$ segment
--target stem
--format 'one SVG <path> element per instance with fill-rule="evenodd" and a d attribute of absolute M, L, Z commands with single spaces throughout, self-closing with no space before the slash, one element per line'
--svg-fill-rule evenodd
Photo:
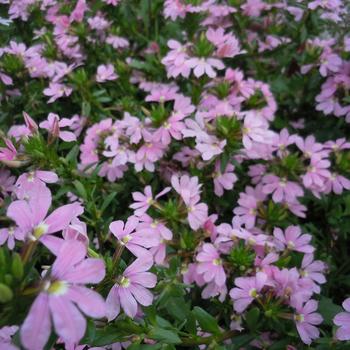
<path fill-rule="evenodd" d="M 118 244 L 116 248 L 116 250 L 113 256 L 113 265 L 112 274 L 113 276 L 116 272 L 119 265 L 119 261 L 121 256 L 124 249 L 124 245 L 123 245 L 118 242 Z"/>
<path fill-rule="evenodd" d="M 37 245 L 37 241 L 38 243 L 37 239 L 36 241 L 30 241 L 24 246 L 22 251 L 21 253 L 21 257 L 23 264 L 26 264 L 32 256 Z"/>

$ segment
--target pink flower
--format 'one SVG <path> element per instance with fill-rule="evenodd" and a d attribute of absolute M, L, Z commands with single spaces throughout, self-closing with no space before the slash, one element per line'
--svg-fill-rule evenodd
<path fill-rule="evenodd" d="M 225 140 L 220 140 L 213 136 L 206 135 L 206 137 L 199 137 L 195 140 L 197 141 L 196 148 L 201 154 L 204 161 L 207 161 L 218 155 L 222 153 L 226 145 L 227 141 Z"/>
<path fill-rule="evenodd" d="M 145 233 L 141 232 L 141 233 L 135 231 L 139 223 L 139 219 L 134 216 L 129 217 L 125 224 L 122 220 L 115 221 L 110 224 L 109 228 L 112 233 L 118 240 L 121 245 L 126 247 L 129 250 L 136 256 L 139 257 L 145 255 L 149 255 L 149 252 L 145 248 L 157 246 L 159 242 L 158 237 L 153 235 L 152 232 Z"/>
<path fill-rule="evenodd" d="M 146 214 L 144 214 L 139 218 L 140 222 L 137 228 L 137 233 L 141 235 L 146 235 L 144 236 L 150 235 L 158 237 L 160 243 L 161 242 L 165 240 L 171 240 L 173 236 L 171 231 L 167 228 L 163 222 L 153 218 Z"/>
<path fill-rule="evenodd" d="M 315 157 L 319 158 L 323 158 L 327 156 L 329 152 L 323 148 L 325 147 L 320 143 L 318 143 L 313 135 L 309 135 L 304 139 L 300 137 L 296 137 L 296 144 L 301 151 L 302 151 L 307 158 L 315 158 Z"/>
<path fill-rule="evenodd" d="M 44 243 L 46 235 L 61 231 L 68 227 L 69 223 L 83 212 L 83 207 L 78 203 L 67 204 L 56 209 L 47 217 L 47 213 L 51 205 L 51 192 L 45 187 L 37 187 L 37 190 L 32 193 L 28 201 L 24 200 L 18 200 L 11 203 L 7 210 L 7 216 L 13 220 L 24 234 L 28 238 L 35 241 L 40 240 Z"/>
<path fill-rule="evenodd" d="M 264 272 L 259 272 L 253 277 L 240 277 L 235 279 L 235 285 L 239 288 L 233 288 L 229 293 L 234 302 L 234 308 L 236 312 L 241 313 L 259 296 L 259 294 L 266 284 L 267 280 L 267 276 Z"/>
<path fill-rule="evenodd" d="M 320 288 L 318 284 L 324 284 L 326 281 L 326 277 L 325 279 L 324 273 L 326 269 L 326 264 L 323 262 L 319 260 L 314 261 L 314 255 L 312 254 L 305 254 L 303 258 L 301 267 L 300 271 L 300 275 L 304 278 L 311 279 L 314 283 L 314 287 L 313 289 L 315 293 L 320 293 Z"/>
<path fill-rule="evenodd" d="M 300 274 L 296 268 L 292 268 L 290 269 L 284 268 L 281 270 L 274 266 L 272 266 L 272 273 L 271 278 L 273 279 L 274 287 L 276 295 L 289 303 L 293 307 L 300 305 L 308 301 L 314 292 L 313 289 L 313 282 L 309 279 L 301 278 Z"/>
<path fill-rule="evenodd" d="M 237 180 L 237 176 L 234 173 L 234 167 L 232 164 L 228 163 L 225 170 L 224 169 L 224 173 L 221 172 L 221 165 L 220 161 L 216 161 L 215 166 L 215 173 L 213 174 L 214 180 L 214 191 L 217 196 L 221 197 L 224 193 L 224 189 L 227 190 L 232 190 L 234 186 L 234 184 Z"/>
<path fill-rule="evenodd" d="M 316 249 L 308 243 L 312 240 L 312 236 L 309 234 L 302 234 L 301 230 L 299 226 L 288 226 L 284 233 L 280 228 L 276 227 L 273 232 L 275 238 L 275 242 L 278 248 L 281 250 L 287 249 L 304 253 L 312 253 Z"/>
<path fill-rule="evenodd" d="M 239 194 L 238 207 L 234 208 L 233 212 L 240 217 L 242 221 L 245 225 L 247 229 L 252 229 L 255 225 L 257 214 L 258 206 L 260 201 L 265 201 L 266 195 L 261 191 L 261 187 L 253 188 L 248 186 L 246 188 L 246 192 L 242 192 Z"/>
<path fill-rule="evenodd" d="M 263 177 L 262 181 L 264 185 L 263 186 L 262 191 L 267 194 L 273 193 L 272 198 L 274 202 L 279 203 L 283 201 L 291 202 L 295 202 L 297 196 L 298 197 L 303 196 L 304 192 L 301 186 L 295 182 L 287 181 L 287 179 L 276 176 L 271 174 Z"/>
<path fill-rule="evenodd" d="M 10 139 L 5 139 L 5 141 L 6 147 L 0 147 L 0 161 L 6 162 L 7 161 L 11 161 L 15 159 L 17 155 L 17 151 L 15 147 Z"/>
<path fill-rule="evenodd" d="M 25 112 L 23 112 L 23 116 L 26 126 L 30 132 L 30 133 L 35 134 L 38 130 L 38 126 L 36 122 Z"/>
<path fill-rule="evenodd" d="M 9 227 L 0 229 L 0 246 L 2 246 L 7 240 L 7 245 L 8 249 L 13 250 L 15 246 L 15 240 L 19 240 L 23 241 L 25 236 L 23 231 L 20 229 L 16 227 L 12 226 Z"/>
<path fill-rule="evenodd" d="M 189 206 L 192 199 L 193 200 L 199 200 L 200 189 L 202 185 L 198 183 L 198 177 L 189 177 L 188 175 L 184 175 L 179 178 L 178 176 L 174 175 L 173 175 L 171 179 L 171 182 L 172 186 L 175 190 L 181 197 L 186 205 Z"/>
<path fill-rule="evenodd" d="M 132 204 L 131 203 L 130 208 L 134 209 L 134 215 L 138 216 L 142 216 L 149 208 L 149 207 L 155 203 L 155 199 L 157 199 L 169 192 L 171 189 L 171 187 L 167 187 L 157 195 L 156 195 L 154 200 L 153 197 L 151 186 L 146 186 L 144 190 L 144 194 L 140 192 L 134 192 L 133 191 L 132 196 L 134 200 L 136 202 Z"/>
<path fill-rule="evenodd" d="M 341 327 L 337 329 L 336 336 L 337 339 L 343 341 L 350 340 L 350 298 L 347 298 L 342 304 L 342 305 L 346 312 L 343 312 L 339 313 L 335 316 L 333 320 L 334 324 Z"/>
<path fill-rule="evenodd" d="M 112 64 L 109 64 L 105 65 L 99 65 L 97 69 L 96 80 L 97 82 L 102 83 L 107 81 L 116 80 L 118 77 L 114 70 L 114 66 Z"/>
<path fill-rule="evenodd" d="M 41 284 L 41 291 L 33 303 L 20 331 L 21 341 L 25 348 L 29 350 L 38 350 L 43 349 L 50 335 L 52 321 L 56 332 L 64 342 L 71 343 L 78 343 L 84 335 L 86 328 L 86 321 L 79 309 L 85 314 L 94 318 L 101 318 L 105 316 L 106 312 L 105 303 L 102 297 L 94 291 L 84 286 L 84 284 L 95 284 L 100 282 L 105 276 L 105 269 L 103 260 L 97 259 L 85 258 L 87 252 L 86 248 L 82 243 L 75 241 L 68 241 L 63 244 L 59 253 L 52 267 L 51 272 L 46 274 Z"/>
<path fill-rule="evenodd" d="M 202 58 L 193 57 L 195 58 L 191 58 L 186 62 L 189 67 L 193 69 L 193 71 L 194 75 L 198 78 L 205 74 L 211 78 L 215 78 L 216 77 L 216 73 L 214 69 L 221 70 L 225 68 L 225 66 L 222 62 L 221 60 L 213 58 L 208 58 L 200 57 Z"/>
<path fill-rule="evenodd" d="M 71 126 L 72 122 L 70 119 L 64 118 L 60 119 L 58 115 L 53 113 L 49 113 L 47 120 L 42 122 L 39 124 L 40 128 L 48 130 L 48 132 L 54 136 L 58 137 L 64 141 L 69 142 L 76 141 L 76 137 L 75 134 L 69 131 L 61 131 L 60 129 L 69 126 L 67 127 Z"/>
<path fill-rule="evenodd" d="M 244 119 L 243 136 L 242 141 L 245 148 L 249 150 L 253 147 L 253 143 L 272 144 L 276 135 L 272 131 L 268 130 L 268 123 L 265 119 L 255 112 L 247 112 Z"/>
<path fill-rule="evenodd" d="M 108 295 L 106 300 L 108 321 L 110 321 L 116 318 L 120 312 L 120 308 L 124 309 L 125 314 L 132 318 L 136 316 L 138 307 L 138 303 L 144 306 L 148 306 L 152 304 L 153 298 L 153 294 L 146 288 L 151 288 L 155 287 L 157 280 L 156 275 L 147 271 L 152 267 L 153 263 L 152 259 L 146 258 L 137 258 L 131 265 L 127 267 L 122 276 L 119 277 L 117 283 L 113 286 Z"/>
<path fill-rule="evenodd" d="M 129 41 L 126 39 L 125 38 L 113 35 L 109 35 L 106 39 L 106 43 L 111 44 L 114 49 L 125 48 L 129 46 Z"/>
<path fill-rule="evenodd" d="M 0 194 L 4 197 L 5 197 L 9 194 L 15 189 L 14 185 L 15 181 L 15 177 L 11 175 L 10 171 L 5 169 L 0 169 Z"/>
<path fill-rule="evenodd" d="M 208 217 L 208 206 L 204 203 L 199 203 L 194 199 L 192 199 L 187 207 L 188 212 L 188 216 L 187 218 L 190 226 L 193 230 L 197 230 L 198 229 L 204 224 Z"/>
<path fill-rule="evenodd" d="M 169 101 L 175 100 L 177 96 L 177 93 L 178 87 L 170 85 L 166 85 L 159 87 L 157 86 L 150 91 L 150 94 L 146 96 L 145 101 L 150 102 L 154 102 L 163 103 Z"/>
<path fill-rule="evenodd" d="M 179 42 L 175 40 L 169 40 L 167 44 L 170 49 L 171 49 L 168 53 L 162 60 L 162 64 L 166 66 L 167 73 L 168 77 L 172 77 L 176 78 L 177 76 L 181 75 L 186 78 L 188 78 L 190 74 L 191 70 L 190 65 L 189 67 L 188 61 L 189 57 L 187 53 L 187 47 Z"/>
<path fill-rule="evenodd" d="M 76 21 L 77 22 L 82 22 L 84 17 L 85 12 L 88 10 L 88 6 L 86 4 L 86 0 L 78 0 L 74 9 L 70 16 L 70 22 Z"/>
<path fill-rule="evenodd" d="M 314 300 L 310 300 L 302 307 L 297 307 L 294 317 L 297 329 L 302 341 L 306 344 L 311 344 L 312 340 L 319 338 L 319 330 L 314 326 L 321 324 L 323 320 L 322 316 L 319 314 L 314 312 L 318 307 L 318 302 Z"/>
<path fill-rule="evenodd" d="M 325 159 L 320 159 L 317 157 L 313 157 L 315 158 L 311 158 L 310 165 L 308 166 L 306 174 L 305 174 L 301 176 L 303 181 L 303 183 L 306 188 L 311 188 L 313 185 L 322 189 L 326 181 L 331 175 L 328 169 L 331 165 L 329 160 Z"/>
<path fill-rule="evenodd" d="M 336 173 L 332 173 L 330 177 L 326 180 L 325 185 L 324 193 L 328 194 L 332 191 L 336 194 L 341 194 L 343 191 L 343 189 L 349 190 L 350 188 L 350 180 L 343 176 Z"/>
<path fill-rule="evenodd" d="M 49 96 L 51 96 L 49 100 L 48 99 L 48 103 L 51 103 L 64 96 L 68 97 L 72 92 L 72 88 L 60 83 L 50 82 L 49 87 L 43 90 L 44 95 Z"/>
<path fill-rule="evenodd" d="M 223 266 L 223 262 L 217 250 L 213 244 L 205 243 L 201 248 L 199 252 L 196 257 L 197 262 L 198 260 L 197 272 L 203 276 L 204 281 L 208 283 L 214 281 L 216 285 L 221 286 L 225 284 L 226 280 L 226 275 Z"/>
<path fill-rule="evenodd" d="M 327 48 L 326 47 L 321 55 L 320 60 L 321 65 L 319 69 L 320 73 L 323 77 L 325 77 L 331 73 L 337 72 L 339 71 L 342 64 L 342 60 L 337 54 L 333 53 L 331 49 Z"/>
<path fill-rule="evenodd" d="M 58 177 L 56 173 L 49 171 L 36 170 L 20 175 L 18 178 L 15 185 L 15 192 L 18 198 L 19 199 L 23 199 L 27 200 L 31 197 L 32 193 L 39 190 L 40 191 L 42 187 L 46 187 L 45 183 L 55 183 L 58 181 Z M 46 188 L 41 191 L 47 192 Z"/>
<path fill-rule="evenodd" d="M 224 35 L 224 29 L 219 27 L 218 29 L 209 28 L 206 34 L 207 39 L 217 47 L 216 56 L 221 58 L 228 57 L 234 57 L 241 53 L 239 41 L 238 42 L 237 38 L 230 33 Z"/>
<path fill-rule="evenodd" d="M 1 350 L 18 350 L 17 346 L 11 344 L 12 338 L 18 330 L 18 326 L 5 326 L 1 328 L 0 329 L 0 346 Z"/>

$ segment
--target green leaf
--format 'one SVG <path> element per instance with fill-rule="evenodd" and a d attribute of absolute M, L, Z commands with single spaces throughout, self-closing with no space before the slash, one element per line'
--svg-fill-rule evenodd
<path fill-rule="evenodd" d="M 255 331 L 257 329 L 260 312 L 259 308 L 255 307 L 254 306 L 246 315 L 246 322 L 248 326 L 251 331 Z"/>
<path fill-rule="evenodd" d="M 319 308 L 318 310 L 324 319 L 324 324 L 329 325 L 333 325 L 333 319 L 336 314 L 342 311 L 341 307 L 333 303 L 333 301 L 329 298 L 325 297 L 321 297 L 319 304 Z"/>
<path fill-rule="evenodd" d="M 155 340 L 157 340 L 166 344 L 177 344 L 181 343 L 181 339 L 179 337 L 177 333 L 172 330 L 165 329 L 158 327 L 154 327 L 149 334 L 149 337 Z"/>
<path fill-rule="evenodd" d="M 199 307 L 194 307 L 193 312 L 202 330 L 205 331 L 209 332 L 213 334 L 220 334 L 220 330 L 216 319 L 211 315 L 201 308 Z"/>
<path fill-rule="evenodd" d="M 87 200 L 87 193 L 84 186 L 79 180 L 75 180 L 74 182 L 73 180 L 73 183 L 76 189 L 79 196 L 85 200 Z"/>
<path fill-rule="evenodd" d="M 104 211 L 110 204 L 113 200 L 117 194 L 117 192 L 113 192 L 111 193 L 105 198 L 101 207 L 101 213 L 105 212 Z"/>

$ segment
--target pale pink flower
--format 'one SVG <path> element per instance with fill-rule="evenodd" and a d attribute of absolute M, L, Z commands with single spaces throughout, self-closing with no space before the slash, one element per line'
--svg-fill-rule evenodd
<path fill-rule="evenodd" d="M 153 218 L 146 214 L 144 214 L 139 218 L 140 220 L 139 225 L 138 225 L 136 230 L 138 234 L 148 236 L 146 235 L 151 235 L 157 237 L 161 243 L 164 240 L 171 240 L 173 236 L 172 232 L 167 228 L 163 222 Z"/>
<path fill-rule="evenodd" d="M 322 189 L 326 181 L 330 178 L 331 174 L 328 169 L 331 165 L 329 160 L 325 159 L 320 159 L 317 157 L 313 157 L 315 158 L 311 158 L 310 165 L 308 166 L 306 174 L 301 176 L 303 183 L 306 188 L 311 188 L 313 185 Z"/>
<path fill-rule="evenodd" d="M 239 207 L 234 208 L 233 212 L 240 217 L 242 221 L 245 225 L 247 229 L 253 228 L 255 226 L 259 202 L 265 201 L 266 195 L 261 191 L 261 187 L 253 188 L 248 186 L 246 188 L 246 192 L 240 192 L 238 201 Z"/>
<path fill-rule="evenodd" d="M 12 338 L 18 330 L 19 327 L 17 326 L 5 326 L 1 328 L 0 329 L 0 346 L 1 350 L 18 350 L 18 347 L 12 344 L 11 345 L 12 339 Z"/>
<path fill-rule="evenodd" d="M 225 66 L 221 60 L 214 58 L 208 58 L 200 57 L 202 58 L 193 57 L 195 58 L 190 58 L 187 62 L 188 66 L 193 69 L 193 71 L 194 75 L 198 78 L 204 75 L 205 73 L 208 77 L 212 78 L 216 78 L 216 71 L 213 69 L 221 70 L 225 68 Z"/>
<path fill-rule="evenodd" d="M 93 318 L 101 318 L 105 316 L 106 312 L 105 302 L 99 294 L 89 288 L 85 287 L 84 284 L 98 283 L 105 277 L 105 267 L 102 259 L 85 259 L 87 251 L 85 246 L 81 243 L 76 241 L 68 241 L 63 244 L 59 253 L 55 261 L 52 266 L 51 273 L 46 274 L 41 284 L 41 291 L 32 305 L 26 318 L 23 323 L 20 331 L 21 341 L 25 348 L 29 350 L 39 350 L 43 349 L 51 333 L 51 327 L 52 321 L 56 332 L 64 342 L 71 343 L 78 343 L 84 335 L 86 328 L 86 321 L 81 312 Z"/>
<path fill-rule="evenodd" d="M 167 44 L 170 49 L 171 49 L 168 53 L 162 60 L 162 64 L 166 66 L 167 74 L 168 77 L 172 77 L 176 78 L 177 76 L 181 75 L 186 78 L 190 76 L 191 69 L 188 63 L 189 57 L 187 53 L 187 47 L 179 42 L 175 40 L 169 40 Z"/>
<path fill-rule="evenodd" d="M 136 228 L 138 227 L 139 223 L 139 218 L 133 216 L 129 217 L 125 224 L 122 220 L 114 221 L 110 224 L 109 228 L 112 233 L 118 240 L 120 245 L 124 246 L 133 253 L 137 257 L 150 255 L 146 248 L 157 246 L 159 242 L 159 238 L 151 233 L 153 232 L 137 232 Z"/>
<path fill-rule="evenodd" d="M 18 240 L 23 241 L 25 237 L 25 235 L 23 231 L 19 228 L 14 226 L 9 226 L 11 227 L 0 229 L 0 246 L 2 246 L 7 240 L 7 246 L 9 250 L 13 250 L 15 246 L 15 240 Z"/>
<path fill-rule="evenodd" d="M 11 176 L 11 174 L 9 170 L 4 169 L 0 169 L 0 194 L 4 197 L 5 197 L 12 192 L 15 188 L 14 184 L 16 180 L 14 176 Z"/>
<path fill-rule="evenodd" d="M 197 230 L 198 229 L 204 224 L 208 217 L 208 206 L 204 203 L 198 203 L 199 199 L 191 199 L 189 205 L 187 206 L 188 216 L 187 218 L 190 226 L 193 230 Z"/>
<path fill-rule="evenodd" d="M 337 54 L 333 53 L 331 49 L 327 48 L 323 51 L 323 52 L 320 57 L 320 66 L 319 70 L 321 75 L 324 77 L 331 74 L 332 73 L 337 72 L 339 71 L 342 64 L 342 60 Z"/>
<path fill-rule="evenodd" d="M 161 143 L 154 140 L 154 137 L 149 136 L 145 138 L 145 143 L 140 147 L 136 153 L 134 158 L 130 160 L 134 163 L 135 169 L 138 172 L 142 171 L 144 168 L 150 172 L 154 172 L 155 168 L 155 163 L 162 158 L 165 150 L 165 146 Z"/>
<path fill-rule="evenodd" d="M 243 136 L 242 140 L 244 147 L 249 151 L 252 147 L 254 142 L 258 143 L 267 144 L 272 144 L 274 140 L 274 133 L 268 129 L 268 124 L 265 118 L 261 117 L 260 115 L 255 112 L 245 112 L 243 131 Z"/>
<path fill-rule="evenodd" d="M 105 65 L 99 65 L 97 69 L 96 80 L 97 82 L 102 83 L 108 81 L 116 80 L 118 77 L 114 70 L 114 66 L 112 64 L 109 64 Z"/>
<path fill-rule="evenodd" d="M 228 163 L 223 173 L 221 171 L 221 163 L 220 161 L 216 161 L 215 166 L 215 171 L 213 175 L 214 179 L 214 191 L 216 195 L 221 197 L 224 193 L 224 189 L 227 190 L 232 190 L 234 186 L 234 184 L 237 180 L 237 177 L 234 172 L 234 167 L 232 164 Z"/>
<path fill-rule="evenodd" d="M 226 145 L 227 141 L 225 140 L 220 140 L 213 136 L 206 135 L 208 136 L 204 137 L 198 137 L 196 140 L 197 144 L 196 145 L 196 149 L 201 153 L 203 161 L 208 161 L 214 157 L 222 153 Z"/>
<path fill-rule="evenodd" d="M 304 139 L 300 137 L 296 137 L 296 144 L 301 151 L 303 152 L 305 157 L 310 158 L 314 157 L 323 158 L 327 156 L 329 152 L 324 147 L 321 143 L 318 143 L 313 135 L 309 135 Z"/>
<path fill-rule="evenodd" d="M 189 206 L 192 200 L 193 201 L 198 201 L 200 198 L 199 193 L 200 195 L 200 189 L 202 185 L 198 183 L 198 177 L 189 177 L 188 175 L 184 175 L 180 177 L 176 176 L 178 175 L 173 175 L 171 179 L 171 184 L 172 186 L 175 190 L 181 197 L 186 205 Z"/>
<path fill-rule="evenodd" d="M 313 289 L 315 293 L 320 293 L 320 288 L 319 284 L 323 284 L 327 281 L 324 275 L 327 265 L 323 262 L 319 260 L 314 260 L 314 255 L 312 254 L 305 254 L 303 258 L 301 267 L 300 271 L 300 275 L 304 278 L 306 278 L 310 279 L 314 282 L 314 286 Z"/>
<path fill-rule="evenodd" d="M 300 336 L 302 341 L 306 344 L 311 344 L 312 340 L 319 338 L 319 330 L 316 326 L 322 323 L 323 319 L 321 315 L 315 312 L 318 307 L 318 302 L 314 300 L 309 300 L 304 306 L 300 306 L 296 308 L 296 313 L 294 314 L 294 318 L 298 332 Z"/>
<path fill-rule="evenodd" d="M 6 162 L 7 161 L 11 161 L 15 159 L 17 155 L 17 151 L 15 147 L 10 139 L 4 139 L 6 147 L 0 147 L 0 161 Z"/>
<path fill-rule="evenodd" d="M 299 226 L 288 226 L 284 233 L 280 228 L 276 227 L 273 232 L 275 239 L 276 246 L 281 250 L 287 249 L 304 253 L 313 253 L 315 249 L 312 245 L 309 244 L 313 237 L 309 234 L 302 234 L 301 230 Z"/>
<path fill-rule="evenodd" d="M 332 173 L 325 183 L 324 193 L 328 194 L 332 191 L 336 194 L 341 194 L 343 191 L 343 189 L 349 190 L 350 188 L 350 180 L 343 176 L 336 173 Z"/>
<path fill-rule="evenodd" d="M 43 90 L 44 95 L 51 97 L 50 98 L 47 103 L 51 103 L 64 96 L 68 97 L 72 92 L 73 90 L 72 88 L 60 83 L 50 82 L 49 87 Z"/>
<path fill-rule="evenodd" d="M 120 308 L 124 309 L 125 314 L 132 318 L 136 316 L 138 308 L 138 303 L 144 306 L 151 306 L 153 299 L 153 294 L 147 289 L 155 287 L 157 280 L 156 275 L 147 271 L 152 267 L 153 263 L 152 259 L 146 258 L 137 258 L 132 264 L 128 266 L 122 275 L 118 278 L 117 283 L 113 286 L 108 295 L 106 300 L 107 310 L 107 319 L 110 321 L 116 318 L 120 312 Z"/>
<path fill-rule="evenodd" d="M 165 85 L 163 86 L 156 86 L 151 90 L 149 95 L 146 96 L 145 101 L 150 102 L 154 102 L 163 103 L 169 101 L 175 100 L 177 97 L 177 93 L 178 87 L 170 85 Z"/>
<path fill-rule="evenodd" d="M 350 298 L 347 298 L 342 304 L 342 305 L 345 310 L 345 312 L 338 313 L 334 318 L 333 320 L 334 324 L 341 327 L 337 329 L 336 336 L 337 339 L 343 341 L 350 340 Z"/>
<path fill-rule="evenodd" d="M 70 19 L 71 22 L 75 21 L 78 22 L 82 22 L 84 17 L 85 12 L 88 10 L 88 6 L 86 4 L 86 0 L 78 0 L 74 9 L 71 14 L 69 19 Z"/>
<path fill-rule="evenodd" d="M 267 282 L 267 276 L 264 272 L 259 272 L 253 277 L 240 277 L 235 279 L 235 285 L 239 288 L 232 288 L 229 294 L 233 300 L 234 304 L 234 310 L 239 313 L 241 313 L 257 298 Z"/>
<path fill-rule="evenodd" d="M 114 35 L 109 35 L 106 39 L 106 43 L 111 44 L 114 49 L 125 48 L 129 46 L 129 41 L 126 39 L 125 38 Z"/>
<path fill-rule="evenodd" d="M 16 194 L 19 199 L 26 199 L 30 198 L 30 194 L 33 190 L 33 188 L 38 188 L 38 186 L 45 186 L 46 183 L 55 183 L 59 180 L 57 174 L 51 171 L 36 170 L 20 175 L 18 178 L 15 185 L 15 190 Z"/>
<path fill-rule="evenodd" d="M 130 205 L 130 208 L 134 209 L 134 215 L 138 216 L 142 216 L 149 208 L 151 206 L 157 201 L 154 201 L 167 193 L 171 190 L 171 187 L 167 187 L 158 194 L 153 198 L 152 190 L 151 186 L 146 186 L 144 190 L 144 194 L 140 192 L 134 192 L 133 191 L 132 196 L 135 202 L 134 203 Z"/>
<path fill-rule="evenodd" d="M 82 214 L 84 208 L 77 202 L 70 204 L 64 205 L 56 209 L 48 217 L 47 214 L 51 204 L 52 200 L 50 191 L 44 186 L 39 186 L 31 195 L 28 201 L 24 200 L 18 200 L 11 203 L 7 210 L 7 216 L 15 222 L 20 230 L 25 234 L 25 236 L 34 241 L 39 240 L 45 243 L 45 236 L 66 229 L 73 219 Z"/>
<path fill-rule="evenodd" d="M 272 194 L 272 198 L 274 202 L 279 203 L 283 201 L 290 202 L 295 202 L 297 197 L 303 196 L 304 192 L 302 188 L 298 183 L 270 174 L 263 177 L 262 182 L 263 184 L 262 191 L 267 194 Z"/>
<path fill-rule="evenodd" d="M 226 275 L 223 266 L 223 262 L 221 258 L 219 253 L 213 244 L 205 243 L 201 248 L 199 252 L 196 257 L 196 259 L 198 262 L 197 268 L 197 272 L 202 275 L 205 282 L 208 283 L 214 281 L 216 285 L 221 286 L 225 284 L 226 280 Z"/>
<path fill-rule="evenodd" d="M 72 122 L 72 120 L 65 118 L 60 119 L 58 115 L 53 113 L 49 113 L 47 120 L 44 121 L 39 124 L 40 128 L 48 130 L 48 132 L 54 136 L 58 137 L 63 140 L 63 141 L 68 142 L 76 141 L 76 135 L 73 133 L 69 131 L 59 130 L 62 128 L 71 126 Z"/>

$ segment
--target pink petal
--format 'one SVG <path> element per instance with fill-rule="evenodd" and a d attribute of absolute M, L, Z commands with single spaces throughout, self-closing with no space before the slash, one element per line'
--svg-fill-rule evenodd
<path fill-rule="evenodd" d="M 54 263 L 52 269 L 54 276 L 64 279 L 63 276 L 72 269 L 72 267 L 78 263 L 83 260 L 86 255 L 87 251 L 85 245 L 78 241 L 73 240 L 69 240 L 64 242 Z"/>
<path fill-rule="evenodd" d="M 136 316 L 137 312 L 137 304 L 135 299 L 127 288 L 124 288 L 120 287 L 118 289 L 121 305 L 124 311 L 129 317 L 133 318 Z"/>
<path fill-rule="evenodd" d="M 21 328 L 20 333 L 21 341 L 24 346 L 29 350 L 39 350 L 43 349 L 46 343 L 49 338 L 51 331 L 51 325 L 49 309 L 48 304 L 49 299 L 47 293 L 40 293 L 33 303 L 25 320 Z"/>
<path fill-rule="evenodd" d="M 103 318 L 106 314 L 106 305 L 104 299 L 96 292 L 92 290 L 85 287 L 79 286 L 72 286 L 68 291 L 67 295 L 71 300 L 77 304 L 81 311 L 82 311 L 87 315 L 94 318 Z"/>
<path fill-rule="evenodd" d="M 131 284 L 133 285 L 130 285 L 129 289 L 132 294 L 139 303 L 144 306 L 148 306 L 152 304 L 153 298 L 153 294 L 147 289 L 139 285 Z"/>
<path fill-rule="evenodd" d="M 73 303 L 65 296 L 51 296 L 49 299 L 49 305 L 51 312 L 56 333 L 61 337 L 64 342 L 73 343 L 78 343 L 84 335 L 86 328 L 86 321 L 85 319 Z"/>
<path fill-rule="evenodd" d="M 64 279 L 70 282 L 74 283 L 83 284 L 90 283 L 95 284 L 100 282 L 105 276 L 105 267 L 104 263 L 102 259 L 98 259 L 88 258 L 83 261 L 74 267 L 72 266 L 64 275 Z"/>
<path fill-rule="evenodd" d="M 27 202 L 23 200 L 17 200 L 19 201 L 15 201 L 10 204 L 7 210 L 7 214 L 6 215 L 14 221 L 15 221 L 18 226 L 24 229 L 28 230 L 32 227 L 32 223 L 33 215 L 29 206 Z"/>
<path fill-rule="evenodd" d="M 52 233 L 60 231 L 68 227 L 73 218 L 77 217 L 83 212 L 83 208 L 78 202 L 62 206 L 53 212 L 46 218 L 45 222 L 48 226 L 47 233 Z"/>
<path fill-rule="evenodd" d="M 110 291 L 107 297 L 106 302 L 106 315 L 108 319 L 108 321 L 110 321 L 116 318 L 120 312 L 120 301 L 118 291 L 118 286 L 117 288 L 115 284 Z"/>

